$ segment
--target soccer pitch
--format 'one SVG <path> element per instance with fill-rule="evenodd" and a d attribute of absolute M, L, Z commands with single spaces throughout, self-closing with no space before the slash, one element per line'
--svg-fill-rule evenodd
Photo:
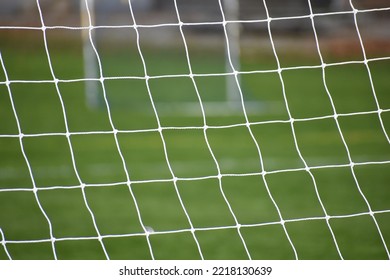
<path fill-rule="evenodd" d="M 280 58 L 285 96 L 276 63 L 272 56 L 243 56 L 240 78 L 244 99 L 258 104 L 258 109 L 247 111 L 252 136 L 249 132 L 243 110 L 226 107 L 226 112 L 218 114 L 206 105 L 226 102 L 225 75 L 195 75 L 194 80 L 205 108 L 204 120 L 192 80 L 188 76 L 188 65 L 183 50 L 144 51 L 149 77 L 148 82 L 162 130 L 161 135 L 144 79 L 130 78 L 106 79 L 104 85 L 109 107 L 102 98 L 100 108 L 89 109 L 84 94 L 83 68 L 81 51 L 66 45 L 49 48 L 53 67 L 59 82 L 60 99 L 48 66 L 44 45 L 40 42 L 32 42 L 33 48 L 4 42 L 1 46 L 2 59 L 7 72 L 0 70 L 0 240 L 0 259 L 7 259 L 9 254 L 14 259 L 53 259 L 53 246 L 58 259 L 105 259 L 107 254 L 112 259 L 156 259 L 201 259 L 201 253 L 205 259 L 248 259 L 248 252 L 253 259 L 339 259 L 341 254 L 344 259 L 388 259 L 378 226 L 385 242 L 390 245 L 390 147 L 380 123 L 381 117 L 386 131 L 390 131 L 390 59 L 368 61 L 377 99 L 383 111 L 379 116 L 366 65 L 351 58 L 349 63 L 327 66 L 324 71 L 326 83 L 338 115 L 335 121 L 332 104 L 324 86 L 323 75 L 318 59 L 284 56 Z M 143 77 L 144 72 L 136 49 L 110 51 L 103 48 L 100 53 L 104 77 Z M 224 73 L 224 53 L 199 52 L 191 54 L 193 74 Z M 199 104 L 192 110 L 173 110 L 187 104 Z M 13 81 L 7 89 L 6 75 Z M 131 182 L 131 193 L 127 184 L 127 173 Z M 375 221 L 370 214 L 367 201 L 374 213 Z M 65 120 L 71 135 L 67 139 Z M 145 234 L 143 226 L 154 229 Z M 286 101 L 294 123 L 289 119 Z M 110 121 L 118 131 L 115 136 Z M 16 82 L 21 80 L 50 82 Z M 301 155 L 310 169 L 306 170 Z M 18 123 L 24 136 L 20 138 Z M 68 139 L 74 149 L 71 154 Z M 252 73 L 251 69 L 264 70 Z M 121 155 L 126 163 L 125 171 Z"/>

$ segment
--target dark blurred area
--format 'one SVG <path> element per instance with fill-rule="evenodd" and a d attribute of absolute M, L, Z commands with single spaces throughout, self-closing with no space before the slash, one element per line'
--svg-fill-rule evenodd
<path fill-rule="evenodd" d="M 382 55 L 387 55 L 390 51 L 390 1 L 384 0 L 311 0 L 311 9 L 314 16 L 315 27 L 323 47 L 338 55 L 346 55 L 359 49 L 358 39 L 353 12 L 353 8 L 358 9 L 357 20 L 359 30 L 368 52 L 378 52 Z M 283 37 L 285 41 L 282 45 L 289 49 L 301 50 L 303 45 L 308 44 L 303 40 L 293 40 L 298 36 L 302 38 L 313 38 L 313 29 L 310 17 L 310 8 L 307 0 L 296 0 L 292 1 L 280 0 L 238 0 L 239 12 L 233 19 L 224 11 L 226 20 L 240 20 L 241 40 L 241 45 L 250 48 L 257 39 L 268 37 L 267 11 L 272 20 L 271 27 L 274 38 Z M 199 45 L 205 47 L 220 47 L 219 40 L 223 34 L 223 29 L 220 23 L 223 18 L 218 0 L 176 0 L 177 8 L 181 21 L 187 24 L 184 30 L 188 39 L 195 37 Z M 174 24 L 179 22 L 174 0 L 131 0 L 132 7 L 137 25 L 165 25 Z M 54 26 L 77 27 L 81 25 L 80 8 L 86 1 L 74 0 L 39 0 L 45 26 Z M 38 27 L 42 24 L 36 2 L 20 0 L 2 0 L 0 6 L 0 26 L 28 26 Z M 124 26 L 134 24 L 130 11 L 128 0 L 94 0 L 94 26 Z M 151 43 L 169 47 L 181 40 L 177 31 L 170 33 L 171 28 L 149 28 L 143 34 L 143 44 Z M 103 43 L 112 42 L 119 45 L 125 36 L 118 30 L 99 28 L 97 36 L 104 37 Z M 222 4 L 231 0 L 223 0 Z"/>
<path fill-rule="evenodd" d="M 177 0 L 176 2 L 181 15 L 187 19 L 182 22 L 191 21 L 197 22 L 202 21 L 215 21 L 221 17 L 221 14 L 218 0 L 199 0 L 195 1 L 185 0 Z M 19 24 L 23 22 L 27 24 L 28 22 L 37 24 L 36 20 L 37 6 L 35 1 L 13 0 L 1 0 L 0 18 L 1 24 L 10 23 Z M 147 17 L 150 23 L 159 21 L 174 22 L 178 19 L 174 16 L 175 5 L 173 0 L 131 0 L 133 10 L 138 13 L 141 17 Z M 41 7 L 44 12 L 50 12 L 49 17 L 58 19 L 58 23 L 78 24 L 74 22 L 79 15 L 80 7 L 80 3 L 84 3 L 84 0 L 40 0 L 39 2 Z M 310 14 L 308 0 L 296 0 L 292 1 L 278 0 L 265 0 L 270 16 L 274 17 L 299 16 Z M 108 16 L 119 17 L 129 15 L 128 0 L 93 0 L 97 16 L 108 17 Z M 240 8 L 240 19 L 246 20 L 253 19 L 264 19 L 266 15 L 264 4 L 262 0 L 238 0 Z M 311 5 L 314 13 L 321 13 L 351 11 L 351 5 L 349 0 L 311 0 Z M 389 8 L 389 0 L 351 0 L 352 4 L 357 10 Z M 222 0 L 223 3 L 229 0 Z"/>

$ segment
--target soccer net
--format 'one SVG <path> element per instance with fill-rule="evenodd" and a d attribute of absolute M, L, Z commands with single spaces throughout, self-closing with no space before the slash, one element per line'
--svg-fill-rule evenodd
<path fill-rule="evenodd" d="M 388 133 L 390 118 L 390 35 L 388 31 L 390 7 L 388 1 L 272 1 L 268 0 L 158 1 L 35 1 L 18 10 L 20 22 L 6 0 L 0 9 L 13 16 L 2 18 L 0 26 L 0 259 L 389 259 L 390 229 L 390 139 Z"/>

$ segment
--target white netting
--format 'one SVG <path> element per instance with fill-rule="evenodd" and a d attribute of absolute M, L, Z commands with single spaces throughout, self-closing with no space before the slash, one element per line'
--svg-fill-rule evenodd
<path fill-rule="evenodd" d="M 29 227 L 18 222 L 18 213 L 13 218 L 14 224 L 5 221 L 5 216 L 11 216 L 22 211 L 24 215 L 28 215 L 29 209 L 16 211 L 13 207 L 21 209 L 22 205 L 10 202 L 4 207 L 0 211 L 9 211 L 0 215 L 0 236 L 4 252 L 1 256 L 12 259 L 15 253 L 17 259 L 19 253 L 17 245 L 40 244 L 50 244 L 52 258 L 78 258 L 75 254 L 66 255 L 63 243 L 75 241 L 97 241 L 100 247 L 100 255 L 87 255 L 87 258 L 118 258 L 116 252 L 110 244 L 110 240 L 119 240 L 129 238 L 145 238 L 150 258 L 155 259 L 177 257 L 174 253 L 170 256 L 155 252 L 168 249 L 152 238 L 171 236 L 176 247 L 171 250 L 191 250 L 184 246 L 180 246 L 180 239 L 176 241 L 175 238 L 181 234 L 186 234 L 190 237 L 186 244 L 193 242 L 193 246 L 189 246 L 195 251 L 190 257 L 205 259 L 210 258 L 244 258 L 252 259 L 261 258 L 275 258 L 275 255 L 265 253 L 260 256 L 258 252 L 271 249 L 276 251 L 279 246 L 271 247 L 266 246 L 262 243 L 257 244 L 256 240 L 262 233 L 249 234 L 249 230 L 260 230 L 280 226 L 283 234 L 277 235 L 267 235 L 268 243 L 283 244 L 287 242 L 286 251 L 290 250 L 287 256 L 297 259 L 301 259 L 301 252 L 309 249 L 302 249 L 302 240 L 296 238 L 297 232 L 306 231 L 307 227 L 299 229 L 299 225 L 316 221 L 323 222 L 330 246 L 334 247 L 335 255 L 326 255 L 326 258 L 364 258 L 368 256 L 350 253 L 345 256 L 344 249 L 348 252 L 354 251 L 342 244 L 349 238 L 346 229 L 340 231 L 340 225 L 334 221 L 342 221 L 360 217 L 371 226 L 372 237 L 366 237 L 377 245 L 376 250 L 380 252 L 374 257 L 385 258 L 390 258 L 388 246 L 390 233 L 388 225 L 390 210 L 390 205 L 385 202 L 378 203 L 377 198 L 381 197 L 385 200 L 389 193 L 385 186 L 389 177 L 382 173 L 389 172 L 390 160 L 389 148 L 390 140 L 386 128 L 386 117 L 390 114 L 389 99 L 382 91 L 378 94 L 378 88 L 383 87 L 385 91 L 389 89 L 387 80 L 384 85 L 378 85 L 373 76 L 372 65 L 376 63 L 388 63 L 390 59 L 390 53 L 387 46 L 387 56 L 382 54 L 386 52 L 386 44 L 381 50 L 381 54 L 377 56 L 372 56 L 367 52 L 365 38 L 362 34 L 360 19 L 366 16 L 370 19 L 361 23 L 369 25 L 371 16 L 382 13 L 387 15 L 390 10 L 390 5 L 364 8 L 363 1 L 334 1 L 338 3 L 344 2 L 344 9 L 314 11 L 314 1 L 308 1 L 303 4 L 307 9 L 302 14 L 285 16 L 273 16 L 270 10 L 273 1 L 257 1 L 259 6 L 265 11 L 265 18 L 253 19 L 244 19 L 240 17 L 233 20 L 226 18 L 224 4 L 230 0 L 220 0 L 215 2 L 221 21 L 185 21 L 181 14 L 181 7 L 187 5 L 182 1 L 171 1 L 174 8 L 175 21 L 166 23 L 138 23 L 136 4 L 140 2 L 129 0 L 124 7 L 126 7 L 128 16 L 128 24 L 99 25 L 92 20 L 94 16 L 87 1 L 83 2 L 88 15 L 88 26 L 73 26 L 51 25 L 47 24 L 45 14 L 40 1 L 36 0 L 36 6 L 39 14 L 41 26 L 0 25 L 0 31 L 12 33 L 12 31 L 34 31 L 35 36 L 43 40 L 44 50 L 51 78 L 47 79 L 23 78 L 23 74 L 13 76 L 8 70 L 10 66 L 7 61 L 13 61 L 7 57 L 8 52 L 2 50 L 0 57 L 1 67 L 3 75 L 0 81 L 2 100 L 9 99 L 9 104 L 4 102 L 1 108 L 8 108 L 16 123 L 17 133 L 7 133 L 6 129 L 0 130 L 0 141 L 6 145 L 7 141 L 17 140 L 19 145 L 19 155 L 12 154 L 2 158 L 0 181 L 0 197 L 14 197 L 26 193 L 32 193 L 36 204 L 46 224 L 47 237 L 42 239 L 41 234 L 32 234 L 30 239 L 22 236 L 29 236 Z M 89 42 L 97 63 L 97 77 L 83 77 L 64 79 L 56 74 L 56 67 L 52 60 L 52 50 L 48 41 L 48 33 L 58 30 L 63 31 L 89 31 Z M 62 115 L 63 125 L 63 131 L 25 132 L 19 113 L 20 100 L 16 101 L 14 92 L 18 85 L 33 85 L 53 85 Z M 69 123 L 69 115 L 73 112 L 68 108 L 62 86 L 90 82 L 96 83 L 101 90 L 101 110 L 106 112 L 108 123 L 108 129 L 81 131 L 72 129 Z M 106 75 L 102 54 L 92 33 L 100 30 L 113 31 L 122 30 L 131 30 L 134 34 L 136 48 L 128 51 L 134 52 L 141 62 L 143 75 L 122 75 L 116 76 Z M 108 83 L 117 81 L 135 81 L 144 83 L 147 100 L 151 107 L 151 115 L 156 122 L 156 127 L 143 126 L 143 117 L 139 118 L 138 128 L 130 129 L 122 129 L 122 126 L 117 125 L 114 118 L 116 109 L 112 105 Z M 256 69 L 246 69 L 237 65 L 236 54 L 229 49 L 232 44 L 228 26 L 250 24 L 266 26 L 265 37 L 269 44 L 272 57 L 276 63 L 276 67 Z M 370 95 L 373 100 L 374 107 L 370 110 L 340 111 L 332 89 L 329 84 L 328 71 L 335 67 L 361 66 L 366 72 Z M 158 30 L 162 28 L 176 28 L 180 35 L 182 49 L 186 62 L 187 70 L 179 73 L 155 74 L 150 70 L 148 57 L 150 49 L 143 46 L 141 39 L 144 33 L 153 30 Z M 162 116 L 165 111 L 156 99 L 154 83 L 168 79 L 172 79 L 171 87 L 176 88 L 175 80 L 183 78 L 187 80 L 195 94 L 193 103 L 197 104 L 195 110 L 198 114 L 198 122 L 194 125 L 166 125 Z M 58 137 L 66 140 L 60 149 L 67 149 L 71 171 L 75 178 L 75 183 L 69 185 L 58 183 L 45 184 L 37 183 L 38 169 L 31 160 L 41 149 L 45 149 L 44 144 L 34 152 L 30 146 L 26 147 L 32 141 L 38 140 Z M 317 71 L 321 73 L 322 84 L 318 86 L 324 90 L 331 109 L 331 113 L 308 117 L 297 117 L 293 112 L 296 102 L 305 103 L 307 100 L 296 100 L 290 95 L 285 73 L 297 73 L 304 70 Z M 102 223 L 101 212 L 98 208 L 93 196 L 89 195 L 89 190 L 119 188 L 125 186 L 128 190 L 128 200 L 134 208 L 136 222 L 131 221 L 139 226 L 140 231 L 132 229 L 127 232 L 119 231 L 113 233 Z M 202 73 L 194 70 L 192 54 L 189 46 L 193 39 L 190 28 L 219 28 L 223 33 L 223 38 L 226 45 L 227 72 L 213 71 L 209 73 Z M 252 77 L 256 75 L 274 75 L 278 81 L 282 95 L 280 106 L 284 108 L 285 119 L 277 117 L 263 120 L 252 118 L 253 108 L 246 100 L 246 91 L 243 86 L 242 77 Z M 296 65 L 283 65 L 280 59 L 284 54 L 277 43 L 283 36 L 276 39 L 274 33 L 280 32 L 276 27 L 281 23 L 288 25 L 293 20 L 301 20 L 310 21 L 310 29 L 303 32 L 315 42 L 316 61 L 320 63 Z M 318 24 L 321 20 L 338 16 L 345 16 L 353 18 L 353 22 L 345 22 L 348 27 L 348 32 L 355 32 L 361 53 L 361 59 L 348 59 L 348 55 L 330 62 L 325 58 L 324 46 L 328 43 L 322 44 L 318 29 Z M 109 166 L 98 168 L 94 171 L 97 175 L 104 172 L 121 173 L 117 180 L 114 174 L 108 181 L 102 181 L 85 179 L 82 164 L 86 161 L 76 154 L 80 147 L 75 145 L 77 137 L 85 137 L 103 136 L 113 137 L 111 142 L 104 142 L 104 145 L 112 145 L 108 148 L 117 153 L 119 165 L 112 167 L 121 171 L 111 170 Z M 57 201 L 48 202 L 45 194 L 57 191 L 69 191 L 71 190 L 80 191 L 81 200 L 86 214 L 90 220 L 94 233 L 89 235 L 57 234 L 59 223 L 64 227 L 71 227 L 75 225 L 70 221 L 69 223 L 57 221 L 57 214 L 53 214 L 52 209 Z M 150 134 L 155 135 L 160 145 L 161 152 L 167 172 L 159 178 L 152 175 L 154 168 L 146 169 L 146 176 L 133 177 L 132 167 L 138 165 L 129 162 L 129 145 L 138 145 L 134 142 L 126 142 L 124 137 L 140 136 Z M 239 101 L 238 108 L 235 103 L 234 111 L 228 102 L 219 104 L 224 114 L 229 117 L 229 110 L 234 114 L 239 111 L 242 119 L 218 123 L 218 118 L 210 122 L 209 116 L 210 112 L 215 107 L 209 106 L 200 87 L 200 78 L 225 78 L 227 77 L 234 79 Z M 259 204 L 265 201 L 271 205 L 276 213 L 276 219 L 253 222 L 245 222 L 245 218 L 238 209 L 247 205 L 247 201 L 242 201 L 236 204 L 235 198 L 230 195 L 231 188 L 226 186 L 229 179 L 240 179 L 246 186 L 251 178 L 256 178 L 258 185 L 249 185 L 254 188 L 262 188 L 266 197 L 262 197 Z M 202 183 L 214 182 L 218 190 L 218 194 L 232 221 L 231 223 L 211 225 L 207 226 L 198 222 L 199 216 L 193 209 L 195 204 L 199 203 L 199 210 L 206 205 L 198 202 L 206 197 L 202 197 L 197 201 L 187 198 L 192 195 L 185 192 L 191 187 L 182 187 L 181 184 L 194 183 L 199 183 L 198 189 L 203 189 Z M 291 151 L 296 153 L 299 164 L 288 168 L 288 163 L 282 166 L 277 164 L 272 165 L 267 157 L 268 152 L 258 136 L 259 131 L 271 125 L 278 125 L 285 127 L 289 130 L 291 140 L 287 139 L 292 147 Z M 351 178 L 355 191 L 356 197 L 351 199 L 359 199 L 363 201 L 364 207 L 355 207 L 350 213 L 336 214 L 328 209 L 329 198 L 324 198 L 327 187 L 331 188 L 332 181 L 329 177 L 337 177 L 338 171 L 333 170 L 344 170 Z M 174 221 L 161 228 L 150 223 L 155 221 L 158 226 L 158 220 L 163 218 L 159 217 L 158 212 L 166 210 L 156 207 L 155 211 L 150 209 L 151 205 L 148 201 L 148 196 L 137 189 L 143 187 L 153 189 L 154 184 L 167 184 L 172 187 L 175 198 L 178 206 L 174 211 L 181 211 L 182 220 L 176 225 Z M 309 179 L 298 183 L 299 186 L 303 185 L 312 191 L 320 212 L 315 215 L 310 214 L 301 216 L 297 215 L 292 216 L 285 210 L 298 208 L 306 202 L 301 201 L 291 206 L 289 200 L 294 200 L 294 191 L 285 193 L 285 197 L 280 198 L 280 188 L 289 188 L 289 179 L 275 184 L 275 177 L 280 176 L 287 176 L 291 174 L 303 174 Z M 366 137 L 374 137 L 372 145 L 378 145 L 379 149 L 383 150 L 377 160 L 371 159 L 368 150 L 368 160 L 360 155 L 355 158 L 350 146 L 356 141 L 365 137 L 364 133 L 350 136 L 350 131 L 343 126 L 342 121 L 355 119 L 363 119 L 367 117 L 379 129 L 367 132 L 371 133 Z M 181 137 L 172 138 L 171 134 L 182 132 L 194 133 L 193 141 L 201 141 L 213 166 L 213 171 L 203 173 L 199 172 L 200 176 L 182 176 L 183 173 L 180 168 L 186 168 L 185 164 L 189 162 L 188 169 L 203 168 L 203 163 L 197 161 L 197 155 L 194 160 L 179 156 L 183 150 L 176 150 L 176 146 L 180 146 Z M 224 157 L 219 156 L 222 152 L 215 145 L 213 133 L 217 133 L 231 130 L 235 129 L 245 135 L 245 140 L 240 140 L 244 145 L 252 147 L 252 153 L 248 159 L 237 156 L 233 162 L 226 162 Z M 310 153 L 305 146 L 308 142 L 314 143 L 323 141 L 338 142 L 341 148 L 339 152 L 345 154 L 344 161 L 331 161 L 327 162 L 316 159 L 319 164 L 310 158 Z M 224 231 L 233 230 L 237 236 L 236 240 L 238 245 L 232 246 L 241 247 L 242 253 L 224 255 L 223 252 L 214 255 L 210 252 L 223 250 L 231 245 L 229 240 L 227 245 L 219 236 L 206 241 L 202 233 L 215 233 Z M 12 175 L 12 168 L 7 169 L 8 164 L 13 167 L 12 159 L 14 157 L 22 157 L 22 163 L 27 170 L 32 187 L 26 186 L 22 181 L 11 187 L 6 179 Z M 374 194 L 370 189 L 369 181 L 363 176 L 378 176 L 379 173 L 360 173 L 360 168 L 380 169 L 382 174 L 382 179 L 372 183 L 381 185 Z M 316 121 L 331 124 L 335 129 L 335 134 L 314 134 L 320 132 L 322 128 L 316 129 Z M 300 140 L 300 126 L 313 123 L 311 139 Z M 226 142 L 232 141 L 231 147 L 235 148 L 240 147 L 238 143 L 233 143 L 238 139 L 228 136 L 224 138 Z M 123 251 L 140 250 L 134 243 L 132 246 L 120 245 Z M 247 160 L 253 160 L 257 161 L 246 171 L 240 167 L 245 165 Z M 107 197 L 106 204 L 114 207 L 118 202 Z M 33 252 L 29 255 L 21 255 L 21 258 L 37 258 Z M 191 150 L 193 145 L 196 154 L 196 142 L 191 142 L 186 146 Z M 207 213 L 200 216 L 206 220 L 214 213 Z M 372 244 L 366 240 L 357 238 L 361 244 Z M 325 179 L 317 174 L 329 171 Z M 176 116 L 173 112 L 173 118 L 183 118 L 179 111 Z M 367 32 L 375 32 L 365 25 L 363 29 Z M 35 105 L 29 100 L 30 110 L 34 110 Z M 382 38 L 381 42 L 389 41 L 390 37 Z M 174 158 L 181 158 L 182 163 L 175 162 Z M 355 83 L 353 79 L 343 81 L 347 83 Z M 360 225 L 350 232 L 360 231 Z M 321 252 L 321 248 L 312 248 L 311 250 Z M 380 20 L 387 24 L 385 15 Z M 306 77 L 302 77 L 299 83 L 305 82 Z M 12 122 L 7 119 L 2 119 L 1 122 Z M 88 149 L 88 144 L 84 144 L 83 149 Z M 6 155 L 5 146 L 1 152 Z M 43 172 L 50 172 L 48 166 Z M 168 201 L 163 207 L 170 207 Z M 115 212 L 109 219 L 115 219 Z M 88 156 L 94 157 L 93 150 Z M 289 49 L 291 43 L 285 41 Z M 153 158 L 148 164 L 153 166 Z M 264 107 L 273 105 L 264 103 Z M 55 162 L 56 155 L 51 156 Z M 154 195 L 158 198 L 160 191 Z M 292 40 L 300 40 L 299 36 Z M 310 258 L 319 257 L 314 254 Z M 156 38 L 157 45 L 161 42 Z M 166 106 L 170 111 L 169 102 Z M 253 165 L 258 171 L 253 171 Z M 349 100 L 350 104 L 356 100 Z M 274 139 L 276 146 L 278 139 Z M 336 188 L 335 195 L 339 195 Z M 72 205 L 65 209 L 72 209 Z M 319 241 L 321 236 L 316 235 Z M 50 198 L 56 200 L 54 195 Z M 295 48 L 293 43 L 290 48 Z M 48 254 L 43 256 L 48 259 Z M 154 59 L 160 59 L 157 55 Z M 55 178 L 50 182 L 56 182 Z M 187 222 L 187 226 L 181 225 Z M 286 37 L 291 36 L 285 33 Z M 144 257 L 145 253 L 139 256 Z M 246 5 L 242 1 L 241 5 Z M 153 35 L 151 40 L 153 45 Z M 346 48 L 348 54 L 348 44 Z M 309 102 L 307 106 L 312 106 Z M 21 199 L 18 203 L 23 203 Z M 151 215 L 156 215 L 153 219 Z M 366 227 L 363 223 L 362 227 Z M 343 22 L 338 27 L 342 26 Z"/>

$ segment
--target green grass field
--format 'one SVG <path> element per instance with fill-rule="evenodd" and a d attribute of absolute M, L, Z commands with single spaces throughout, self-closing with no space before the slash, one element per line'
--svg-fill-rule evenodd
<path fill-rule="evenodd" d="M 311 170 L 307 172 L 296 148 L 283 94 L 281 82 L 277 72 L 244 74 L 240 76 L 245 100 L 263 102 L 258 110 L 247 111 L 255 143 L 250 134 L 242 110 L 220 115 L 214 113 L 206 106 L 206 122 L 209 127 L 204 135 L 204 123 L 199 106 L 190 114 L 166 110 L 167 104 L 181 105 L 199 102 L 190 77 L 151 78 L 149 84 L 159 117 L 170 166 L 166 162 L 163 143 L 144 80 L 138 79 L 106 79 L 104 84 L 110 108 L 110 115 L 103 101 L 100 108 L 90 110 L 85 102 L 84 81 L 59 82 L 58 87 L 65 110 L 65 117 L 54 83 L 11 82 L 10 89 L 21 130 L 26 136 L 20 141 L 18 129 L 5 79 L 4 70 L 0 70 L 0 221 L 1 234 L 0 259 L 7 259 L 7 251 L 13 259 L 54 259 L 53 246 L 58 259 L 105 259 L 102 243 L 111 259 L 152 259 L 148 239 L 155 259 L 201 259 L 195 236 L 204 259 L 248 259 L 243 239 L 252 259 L 295 259 L 294 251 L 287 237 L 287 232 L 299 259 L 340 259 L 330 229 L 334 234 L 343 259 L 388 259 L 376 222 L 388 247 L 390 240 L 390 148 L 381 125 L 367 70 L 363 63 L 326 67 L 326 81 L 339 116 L 337 120 L 355 166 L 351 169 L 346 148 L 338 131 L 331 104 L 324 87 L 321 68 L 290 69 L 282 72 L 288 106 L 294 121 L 293 127 L 299 150 Z M 39 41 L 32 45 L 14 44 L 8 37 L 0 43 L 0 48 L 9 81 L 52 80 L 43 44 Z M 143 76 L 144 72 L 136 49 L 114 50 L 107 48 L 100 52 L 104 76 Z M 84 77 L 80 47 L 54 46 L 48 41 L 55 77 L 61 80 L 78 79 Z M 149 76 L 188 74 L 188 67 L 183 50 L 159 51 L 144 49 Z M 384 112 L 380 115 L 386 131 L 390 131 L 390 59 L 369 62 L 377 99 Z M 194 77 L 201 97 L 205 103 L 225 101 L 225 78 L 221 76 Z M 222 53 L 190 52 L 194 74 L 224 73 L 224 58 Z M 276 63 L 272 56 L 243 57 L 242 71 L 276 69 Z M 117 138 L 132 183 L 131 187 L 144 225 L 154 229 L 147 239 L 139 221 L 135 203 L 126 184 L 127 180 L 110 122 L 109 115 L 118 131 Z M 318 59 L 280 56 L 282 67 L 318 65 Z M 73 166 L 64 119 L 68 126 L 76 170 Z M 205 140 L 205 134 L 223 176 L 218 180 L 218 169 Z M 375 215 L 375 220 L 368 213 L 368 206 L 359 190 L 356 180 Z M 264 169 L 268 174 L 263 177 L 256 143 L 260 147 Z M 330 218 L 328 227 L 315 187 Z M 52 227 L 52 235 L 57 239 L 52 247 L 49 224 L 42 211 L 46 213 Z M 270 193 L 285 221 L 285 232 Z M 194 236 L 182 205 L 181 200 L 195 229 Z M 31 168 L 32 178 L 22 152 L 21 143 Z M 175 190 L 170 167 L 178 180 Z M 242 226 L 238 232 L 234 216 Z M 31 191 L 34 185 L 39 189 L 36 195 Z M 87 185 L 82 193 L 80 181 Z M 103 238 L 100 244 L 96 227 Z M 95 227 L 91 212 L 97 222 Z"/>

